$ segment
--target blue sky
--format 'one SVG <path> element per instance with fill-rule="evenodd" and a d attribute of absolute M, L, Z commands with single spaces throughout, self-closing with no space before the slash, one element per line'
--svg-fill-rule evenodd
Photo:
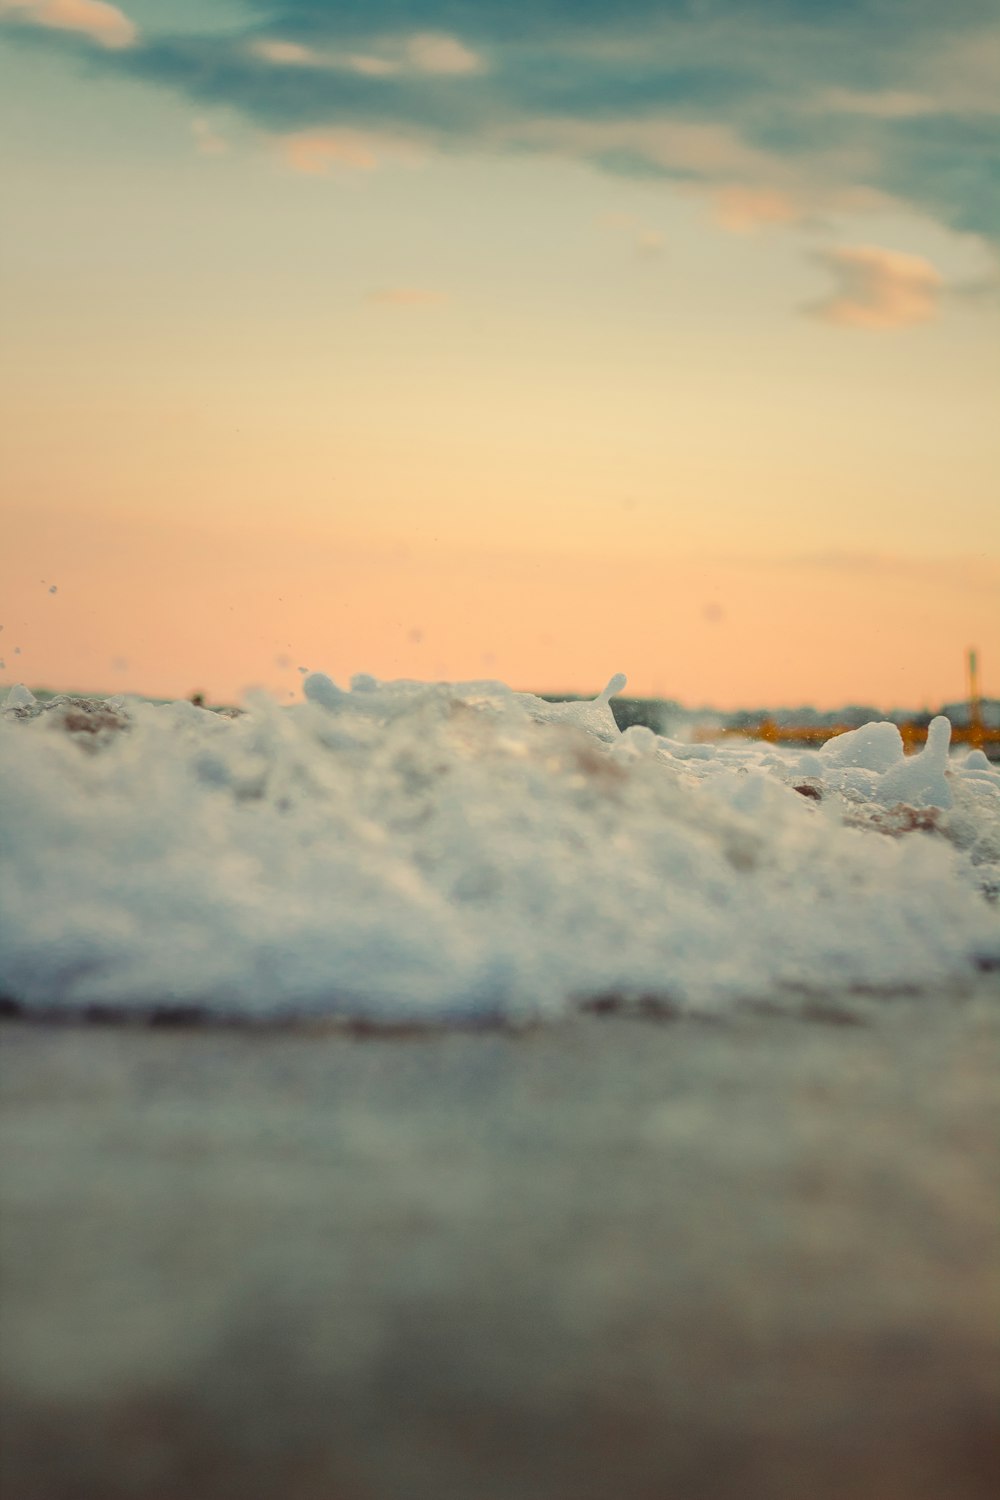
<path fill-rule="evenodd" d="M 686 3 L 593 4 L 530 0 L 478 4 L 389 0 L 191 5 L 135 4 L 116 29 L 113 8 L 88 0 L 4 0 L 8 33 L 22 43 L 77 54 L 81 65 L 168 89 L 203 109 L 224 111 L 274 133 L 349 127 L 375 133 L 407 132 L 437 149 L 546 153 L 585 160 L 605 170 L 713 187 L 769 188 L 787 198 L 787 214 L 803 218 L 833 211 L 863 188 L 909 204 L 955 228 L 994 237 L 1000 234 L 1000 133 L 997 129 L 1000 16 L 987 0 L 956 0 L 945 6 L 917 0 L 876 0 L 823 4 L 810 0 L 690 0 Z"/>

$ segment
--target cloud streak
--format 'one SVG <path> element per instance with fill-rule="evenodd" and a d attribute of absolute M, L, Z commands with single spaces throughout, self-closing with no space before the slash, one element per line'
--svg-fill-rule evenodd
<path fill-rule="evenodd" d="M 471 75 L 486 71 L 485 60 L 453 36 L 435 33 L 418 33 L 378 44 L 378 50 L 371 52 L 349 52 L 319 48 L 299 42 L 267 37 L 253 39 L 246 48 L 250 56 L 280 68 L 304 68 L 333 72 L 351 72 L 371 78 L 388 78 L 411 74 L 443 77 Z"/>
<path fill-rule="evenodd" d="M 460 76 L 485 72 L 485 64 L 482 58 L 456 38 L 448 35 L 431 33 L 421 33 L 408 38 L 405 47 L 405 53 L 412 67 L 418 71 L 429 75 Z"/>

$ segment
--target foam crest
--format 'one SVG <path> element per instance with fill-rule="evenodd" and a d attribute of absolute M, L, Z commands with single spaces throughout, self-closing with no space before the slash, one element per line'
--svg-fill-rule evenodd
<path fill-rule="evenodd" d="M 638 726 L 620 734 L 609 701 L 625 684 L 619 675 L 592 701 L 552 704 L 492 681 L 432 685 L 356 679 L 347 690 L 317 671 L 304 680 L 304 702 L 286 708 L 259 694 L 234 718 L 184 704 L 155 705 L 141 700 L 58 700 L 47 707 L 14 688 L 0 714 L 0 994 L 30 1009 L 76 1011 L 95 1005 L 142 1013 L 166 1004 L 243 1018 L 323 1015 L 397 1022 L 539 1019 L 602 998 L 722 1011 L 745 1000 L 957 984 L 1000 961 L 1000 781 L 985 756 L 948 760 L 948 720 L 937 720 L 922 754 L 906 759 L 894 725 L 869 725 L 808 753 L 729 741 L 710 746 L 683 745 Z"/>

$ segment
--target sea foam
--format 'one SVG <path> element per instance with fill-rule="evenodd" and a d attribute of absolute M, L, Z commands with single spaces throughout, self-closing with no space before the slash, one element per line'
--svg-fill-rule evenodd
<path fill-rule="evenodd" d="M 0 714 L 0 995 L 29 1011 L 75 1013 L 98 1007 L 143 1015 L 166 1005 L 234 1018 L 330 1017 L 391 1023 L 541 1019 L 597 1002 L 715 1012 L 760 999 L 794 1005 L 819 995 L 954 987 L 1000 964 L 1000 775 L 981 754 L 948 758 L 949 721 L 935 720 L 924 751 L 907 758 L 895 726 L 874 723 L 807 752 L 731 740 L 714 745 L 684 745 L 639 726 L 619 733 L 608 702 L 622 678 L 591 702 L 552 704 L 493 682 L 435 685 L 356 678 L 348 691 L 318 672 L 304 680 L 305 701 L 286 708 L 255 694 L 239 716 L 135 699 L 35 701 L 23 687 L 11 690 Z"/>

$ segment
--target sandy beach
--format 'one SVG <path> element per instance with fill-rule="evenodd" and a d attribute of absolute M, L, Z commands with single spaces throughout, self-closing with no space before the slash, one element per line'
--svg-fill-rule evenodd
<path fill-rule="evenodd" d="M 363 1037 L 320 1031 L 3 1024 L 2 1280 L 3 1493 L 19 1500 L 331 1500 L 552 1500 L 878 1497 L 882 1500 L 986 1500 L 1000 1473 L 1000 1163 L 997 1148 L 1000 1011 L 995 983 L 960 998 L 874 1000 L 819 1020 L 753 1013 L 714 1022 L 593 1016 L 525 1032 Z"/>

